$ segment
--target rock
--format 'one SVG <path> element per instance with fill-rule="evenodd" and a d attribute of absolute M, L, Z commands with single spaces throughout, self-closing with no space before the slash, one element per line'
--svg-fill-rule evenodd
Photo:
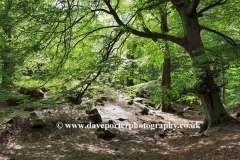
<path fill-rule="evenodd" d="M 164 117 L 159 115 L 155 115 L 159 118 L 164 119 Z"/>
<path fill-rule="evenodd" d="M 74 104 L 78 105 L 82 103 L 82 102 L 81 98 L 75 97 L 66 97 L 67 101 L 73 104 Z"/>
<path fill-rule="evenodd" d="M 44 97 L 44 94 L 42 90 L 38 88 L 29 88 L 21 87 L 19 91 L 21 94 L 30 95 L 31 98 L 40 98 Z"/>
<path fill-rule="evenodd" d="M 13 118 L 9 118 L 11 119 L 7 119 L 5 123 L 6 124 L 12 124 L 13 122 Z"/>
<path fill-rule="evenodd" d="M 34 129 L 43 128 L 45 125 L 44 121 L 42 119 L 38 119 L 34 121 L 31 123 L 31 128 Z"/>
<path fill-rule="evenodd" d="M 80 106 L 79 107 L 79 108 L 84 109 L 91 109 L 95 107 L 96 105 L 93 100 L 90 100 L 82 102 Z"/>
<path fill-rule="evenodd" d="M 39 118 L 35 112 L 31 112 L 33 113 L 30 113 L 30 118 L 36 119 Z"/>
<path fill-rule="evenodd" d="M 23 103 L 25 101 L 23 99 L 17 97 L 11 98 L 10 98 L 7 100 L 4 101 L 6 102 L 8 106 L 16 106 Z"/>
<path fill-rule="evenodd" d="M 97 123 L 103 122 L 102 121 L 102 119 L 100 114 L 98 113 L 93 113 L 95 114 L 90 114 L 88 118 L 93 121 Z"/>
<path fill-rule="evenodd" d="M 98 98 L 94 101 L 101 103 L 103 103 L 102 99 L 100 98 Z"/>
<path fill-rule="evenodd" d="M 194 108 L 190 106 L 188 106 L 183 109 L 185 110 L 194 110 Z"/>
<path fill-rule="evenodd" d="M 184 112 L 182 111 L 178 111 L 174 113 L 177 115 L 183 115 Z"/>
<path fill-rule="evenodd" d="M 134 101 L 139 103 L 143 104 L 143 99 L 141 98 L 137 98 L 135 99 L 134 100 Z"/>
<path fill-rule="evenodd" d="M 107 97 L 101 97 L 102 102 L 103 101 L 107 101 Z"/>
<path fill-rule="evenodd" d="M 98 110 L 96 109 L 98 108 L 94 108 L 90 110 L 86 110 L 85 113 L 87 114 L 91 114 L 98 113 L 99 114 Z"/>
<path fill-rule="evenodd" d="M 138 112 L 141 113 L 143 115 L 148 115 L 149 109 L 145 107 L 142 107 L 140 111 Z"/>
<path fill-rule="evenodd" d="M 109 119 L 108 124 L 116 124 L 116 122 L 112 120 L 110 120 Z"/>
<path fill-rule="evenodd" d="M 42 87 L 41 89 L 44 93 L 50 91 L 48 90 L 51 90 L 46 87 Z"/>
<path fill-rule="evenodd" d="M 112 138 L 116 137 L 116 134 L 110 129 L 105 130 L 104 128 L 99 128 L 97 129 L 96 129 L 95 134 L 98 138 L 109 139 L 107 138 Z"/>
<path fill-rule="evenodd" d="M 155 108 L 155 103 L 150 102 L 146 102 L 147 105 L 151 107 Z"/>
<path fill-rule="evenodd" d="M 134 104 L 133 103 L 133 100 L 131 100 L 133 99 L 129 100 L 127 104 L 130 105 Z"/>

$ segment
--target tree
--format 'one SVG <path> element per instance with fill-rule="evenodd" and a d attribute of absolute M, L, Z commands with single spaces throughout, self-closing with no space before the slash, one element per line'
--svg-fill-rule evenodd
<path fill-rule="evenodd" d="M 197 69 L 197 84 L 192 90 L 199 96 L 202 102 L 205 112 L 205 118 L 204 122 L 199 131 L 200 133 L 216 125 L 225 121 L 229 121 L 233 119 L 226 111 L 221 101 L 219 94 L 220 90 L 218 85 L 214 81 L 213 73 L 210 68 L 209 64 L 200 63 L 198 60 L 199 57 L 204 56 L 205 50 L 200 34 L 201 30 L 206 30 L 217 34 L 225 39 L 227 43 L 228 43 L 236 47 L 236 43 L 229 37 L 217 31 L 201 25 L 199 23 L 199 17 L 205 12 L 216 6 L 227 4 L 228 0 L 220 0 L 207 6 L 202 9 L 197 13 L 197 7 L 199 6 L 200 0 L 192 0 L 191 2 L 187 0 L 180 1 L 176 0 L 171 0 L 172 7 L 175 8 L 181 19 L 182 26 L 184 31 L 184 36 L 180 38 L 170 35 L 160 33 L 146 32 L 140 31 L 135 29 L 121 20 L 116 10 L 120 1 L 118 0 L 115 9 L 109 0 L 104 0 L 105 5 L 107 6 L 108 10 L 103 10 L 108 14 L 112 15 L 115 20 L 124 30 L 141 37 L 150 38 L 161 39 L 173 42 L 183 47 L 188 53 L 192 61 L 193 67 Z M 146 1 L 145 3 L 143 2 L 142 8 L 138 8 L 137 11 L 143 10 L 147 8 L 153 8 L 165 2 L 166 1 Z"/>

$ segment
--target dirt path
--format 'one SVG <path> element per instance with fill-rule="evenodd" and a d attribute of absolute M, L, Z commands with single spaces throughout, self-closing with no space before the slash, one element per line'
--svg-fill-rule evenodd
<path fill-rule="evenodd" d="M 28 132 L 23 128 L 9 128 L 7 134 L 2 135 L 3 138 L 0 143 L 0 159 L 17 159 L 21 160 L 30 159 L 38 160 L 47 159 L 81 159 L 92 160 L 107 159 L 112 160 L 117 159 L 128 160 L 137 159 L 141 160 L 150 159 L 177 159 L 175 160 L 184 159 L 240 159 L 240 138 L 239 134 L 240 128 L 239 124 L 224 124 L 209 130 L 208 134 L 203 136 L 195 136 L 190 135 L 198 130 L 196 129 L 158 129 L 152 130 L 148 128 L 136 128 L 132 129 L 126 128 L 114 129 L 117 135 L 114 139 L 104 140 L 96 137 L 94 133 L 96 129 L 66 129 L 68 128 L 57 129 L 55 125 L 59 121 L 65 123 L 82 123 L 77 117 L 86 117 L 87 115 L 75 105 L 66 104 L 57 108 L 36 111 L 40 118 L 44 120 L 46 124 L 45 128 L 39 131 Z M 191 124 L 202 121 L 203 117 L 201 106 L 194 106 L 194 111 L 185 111 L 183 116 L 178 116 L 168 113 L 162 113 L 150 107 L 150 115 L 141 115 L 139 112 L 141 104 L 128 105 L 124 97 L 120 96 L 117 100 L 104 102 L 104 106 L 97 105 L 97 107 L 102 117 L 104 123 L 111 119 L 120 124 L 131 124 L 135 122 L 137 124 L 178 124 Z M 175 104 L 174 109 L 181 110 L 187 106 Z M 157 115 L 164 117 L 164 119 L 159 118 Z M 18 124 L 23 121 L 19 118 Z"/>

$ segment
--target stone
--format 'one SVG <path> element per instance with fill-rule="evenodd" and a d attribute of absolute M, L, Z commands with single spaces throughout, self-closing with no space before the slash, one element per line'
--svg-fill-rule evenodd
<path fill-rule="evenodd" d="M 33 113 L 30 113 L 30 118 L 36 119 L 39 118 L 35 112 L 31 112 Z"/>
<path fill-rule="evenodd" d="M 44 97 L 44 93 L 41 89 L 37 88 L 29 88 L 21 87 L 19 91 L 21 94 L 28 95 L 32 98 L 40 98 Z"/>
<path fill-rule="evenodd" d="M 93 113 L 95 114 L 90 114 L 88 118 L 93 121 L 97 123 L 103 122 L 102 121 L 102 119 L 100 114 L 98 113 Z"/>
<path fill-rule="evenodd" d="M 97 98 L 95 101 L 99 103 L 103 103 L 103 100 L 101 98 Z"/>
<path fill-rule="evenodd" d="M 155 103 L 151 102 L 146 102 L 147 105 L 154 108 L 155 107 Z"/>
<path fill-rule="evenodd" d="M 138 98 L 134 99 L 135 102 L 143 104 L 143 99 L 141 98 Z"/>
<path fill-rule="evenodd" d="M 66 97 L 67 101 L 73 104 L 74 104 L 78 105 L 82 103 L 82 102 L 81 98 L 75 97 Z"/>
<path fill-rule="evenodd" d="M 138 112 L 141 113 L 143 115 L 148 115 L 149 109 L 146 107 L 142 107 L 140 111 Z"/>
<path fill-rule="evenodd" d="M 133 99 L 129 100 L 127 104 L 130 105 L 134 104 L 133 103 L 133 100 L 131 100 Z"/>
<path fill-rule="evenodd" d="M 103 101 L 107 101 L 107 97 L 103 97 L 105 96 L 101 97 L 102 102 Z"/>
<path fill-rule="evenodd" d="M 98 128 L 97 130 L 96 128 L 95 135 L 99 138 L 105 139 L 112 138 L 116 137 L 116 134 L 110 129 L 105 130 L 104 128 Z"/>
<path fill-rule="evenodd" d="M 112 120 L 110 120 L 109 119 L 108 124 L 116 124 L 116 122 Z"/>
<path fill-rule="evenodd" d="M 156 115 L 156 117 L 163 119 L 164 119 L 164 117 L 160 115 Z"/>
<path fill-rule="evenodd" d="M 99 114 L 98 110 L 96 109 L 98 108 L 92 108 L 94 109 L 85 110 L 86 115 L 87 114 L 91 114 L 98 113 Z"/>

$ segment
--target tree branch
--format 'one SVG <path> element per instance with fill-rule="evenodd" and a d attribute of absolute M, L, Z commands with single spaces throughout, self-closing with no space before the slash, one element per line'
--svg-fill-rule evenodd
<path fill-rule="evenodd" d="M 123 26 L 125 30 L 137 36 L 142 37 L 154 39 L 159 39 L 157 38 L 170 41 L 179 45 L 185 48 L 186 50 L 187 48 L 187 44 L 188 44 L 186 39 L 182 38 L 180 38 L 169 35 L 157 33 L 153 33 L 151 32 L 149 33 L 138 31 L 130 27 L 125 25 L 120 19 L 116 12 L 113 9 L 110 3 L 106 0 L 104 0 L 105 3 L 109 9 L 111 14 L 112 14 L 115 20 L 119 25 L 119 26 Z"/>
<path fill-rule="evenodd" d="M 191 4 L 188 9 L 188 13 L 191 17 L 196 11 L 196 7 L 197 8 L 200 2 L 200 0 L 192 0 Z"/>
<path fill-rule="evenodd" d="M 215 30 L 205 27 L 200 25 L 200 29 L 202 30 L 203 29 L 209 31 L 218 35 L 222 37 L 226 40 L 226 42 L 233 46 L 235 46 L 239 45 L 235 43 L 233 39 Z"/>
<path fill-rule="evenodd" d="M 220 0 L 218 1 L 213 4 L 211 4 L 204 8 L 198 12 L 198 15 L 202 15 L 202 13 L 216 6 L 224 4 L 229 0 Z"/>

